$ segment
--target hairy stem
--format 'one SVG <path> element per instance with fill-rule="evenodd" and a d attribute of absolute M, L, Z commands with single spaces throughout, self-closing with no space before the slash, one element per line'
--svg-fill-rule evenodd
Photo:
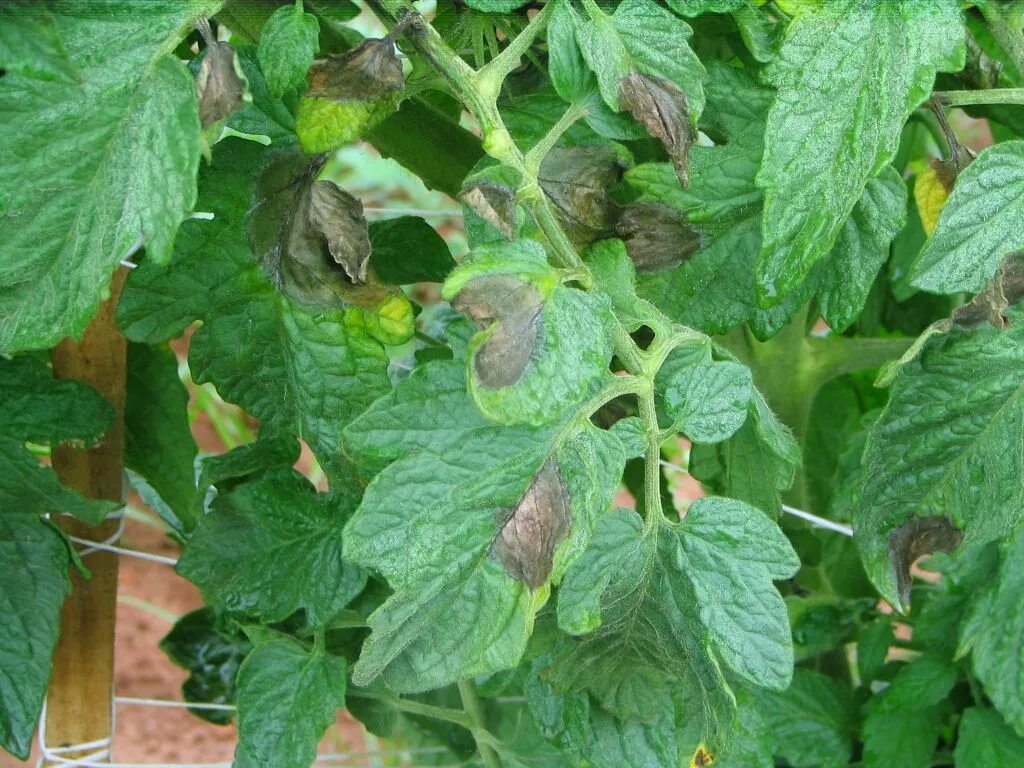
<path fill-rule="evenodd" d="M 640 412 L 648 430 L 645 458 L 645 479 L 644 483 L 645 495 L 645 517 L 644 534 L 656 534 L 664 514 L 661 498 L 661 468 L 660 464 L 661 452 L 661 435 L 658 426 L 653 384 L 639 397 Z"/>
<path fill-rule="evenodd" d="M 471 723 L 470 729 L 476 741 L 479 754 L 485 768 L 499 768 L 500 764 L 497 756 L 487 738 L 481 738 L 481 734 L 487 733 L 482 704 L 477 694 L 474 684 L 468 679 L 458 680 L 458 687 L 465 711 Z"/>
<path fill-rule="evenodd" d="M 525 55 L 538 35 L 546 26 L 555 6 L 555 2 L 548 2 L 510 42 L 503 51 L 477 72 L 477 82 L 485 93 L 492 88 L 495 97 L 506 77 L 518 67 L 521 57 Z"/>
<path fill-rule="evenodd" d="M 810 339 L 808 343 L 810 360 L 810 366 L 814 372 L 813 379 L 815 393 L 824 383 L 842 375 L 870 368 L 877 368 L 901 356 L 915 341 L 910 338 L 849 338 L 837 336 L 820 339 Z"/>
<path fill-rule="evenodd" d="M 525 157 L 525 165 L 529 172 L 535 176 L 539 173 L 541 163 L 546 156 L 565 132 L 574 124 L 586 114 L 587 108 L 583 102 L 574 102 L 566 111 L 558 121 L 538 143 L 528 151 Z"/>
<path fill-rule="evenodd" d="M 349 690 L 347 696 L 384 702 L 404 712 L 452 723 L 471 731 L 473 730 L 473 724 L 466 712 L 455 709 L 436 706 L 387 694 L 361 690 Z"/>
<path fill-rule="evenodd" d="M 935 99 L 939 101 L 942 105 L 952 107 L 970 105 L 992 105 L 1007 104 L 1024 105 L 1024 88 L 995 88 L 997 89 L 974 90 L 960 90 L 938 91 L 933 94 Z"/>

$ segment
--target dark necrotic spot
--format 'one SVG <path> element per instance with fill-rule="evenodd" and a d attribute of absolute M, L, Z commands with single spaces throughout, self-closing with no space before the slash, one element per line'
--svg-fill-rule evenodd
<path fill-rule="evenodd" d="M 889 533 L 888 545 L 889 553 L 896 577 L 899 597 L 904 610 L 909 607 L 911 581 L 910 568 L 919 557 L 937 552 L 949 552 L 959 545 L 963 538 L 962 532 L 955 528 L 946 517 L 941 516 L 913 517 Z"/>

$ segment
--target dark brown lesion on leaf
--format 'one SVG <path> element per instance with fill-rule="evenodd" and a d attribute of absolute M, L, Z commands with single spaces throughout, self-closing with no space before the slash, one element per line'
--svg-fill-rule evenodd
<path fill-rule="evenodd" d="M 523 376 L 533 353 L 540 343 L 543 331 L 542 318 L 543 298 L 531 283 L 513 275 L 497 275 L 477 278 L 461 290 L 452 303 L 453 307 L 464 314 L 481 330 L 490 330 L 490 335 L 474 355 L 474 372 L 481 386 L 491 389 L 497 389 L 513 385 Z"/>
<path fill-rule="evenodd" d="M 558 545 L 568 537 L 571 527 L 570 495 L 556 461 L 548 460 L 535 476 L 530 486 L 514 508 L 502 511 L 498 521 L 500 529 L 491 547 L 491 555 L 497 559 L 512 578 L 523 582 L 534 590 L 546 583 L 552 570 L 554 557 Z"/>
<path fill-rule="evenodd" d="M 307 96 L 343 102 L 350 101 L 371 101 L 389 92 L 401 90 L 405 84 L 401 61 L 396 54 L 393 39 L 389 36 L 382 39 L 367 39 L 346 53 L 328 57 L 315 63 L 309 70 L 309 87 Z"/>
<path fill-rule="evenodd" d="M 919 557 L 937 552 L 950 552 L 963 540 L 963 535 L 945 516 L 924 516 L 913 518 L 890 531 L 888 542 L 889 555 L 895 574 L 899 599 L 904 609 L 909 606 L 911 583 L 911 566 Z"/>
<path fill-rule="evenodd" d="M 509 240 L 514 239 L 517 222 L 517 213 L 515 192 L 512 188 L 502 184 L 486 181 L 479 181 L 468 184 L 459 195 L 459 200 L 466 205 Z"/>
<path fill-rule="evenodd" d="M 683 213 L 669 206 L 655 202 L 641 202 L 628 205 L 622 210 L 616 223 L 616 234 L 625 244 L 627 253 L 639 272 L 649 272 L 676 267 L 702 246 L 702 239 L 699 231 L 692 226 Z"/>
<path fill-rule="evenodd" d="M 695 137 L 691 125 L 686 94 L 669 80 L 634 72 L 619 81 L 619 102 L 622 108 L 628 110 L 645 128 L 651 136 L 661 140 L 673 164 L 681 185 L 687 187 L 689 180 L 689 151 Z"/>
<path fill-rule="evenodd" d="M 621 179 L 623 170 L 619 157 L 610 145 L 600 144 L 588 146 L 556 147 L 547 154 L 540 166 L 538 176 L 539 185 L 550 201 L 570 240 L 578 247 L 584 247 L 597 240 L 612 236 L 614 227 L 614 212 L 607 190 Z"/>
<path fill-rule="evenodd" d="M 970 328 L 976 327 L 986 322 L 997 328 L 1004 329 L 1010 324 L 1006 314 L 1008 309 L 1024 300 L 1024 253 L 1014 253 L 1007 257 L 1001 264 L 993 280 L 969 302 L 955 309 L 950 318 L 953 323 L 961 327 Z"/>
<path fill-rule="evenodd" d="M 197 74 L 196 86 L 201 127 L 205 129 L 230 115 L 242 105 L 244 101 L 251 100 L 248 90 L 248 83 L 243 74 L 234 48 L 229 43 L 216 41 L 207 19 L 200 19 L 197 23 L 197 28 L 205 41 L 205 53 Z"/>

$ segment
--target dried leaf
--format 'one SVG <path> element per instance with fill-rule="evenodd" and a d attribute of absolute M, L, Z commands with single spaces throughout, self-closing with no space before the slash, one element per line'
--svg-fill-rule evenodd
<path fill-rule="evenodd" d="M 613 231 L 611 204 L 606 190 L 621 179 L 622 168 L 615 150 L 607 145 L 556 147 L 549 152 L 541 164 L 538 179 L 541 187 L 552 203 L 571 241 L 580 248 L 595 241 L 609 236 Z"/>
<path fill-rule="evenodd" d="M 368 263 L 371 251 L 367 223 L 364 217 L 362 202 L 329 180 L 319 180 L 312 184 L 308 211 L 310 223 L 324 239 L 334 260 L 342 266 L 348 276 L 354 283 L 361 284 L 366 283 Z"/>
<path fill-rule="evenodd" d="M 896 575 L 898 592 L 903 607 L 909 606 L 911 579 L 910 568 L 919 557 L 936 552 L 950 552 L 962 541 L 963 535 L 946 517 L 940 516 L 913 517 L 890 532 L 888 542 L 889 555 Z"/>
<path fill-rule="evenodd" d="M 229 43 L 213 41 L 208 44 L 197 75 L 196 84 L 201 125 L 204 129 L 215 123 L 228 117 L 246 101 L 251 101 L 247 81 L 242 71 L 234 48 Z"/>
<path fill-rule="evenodd" d="M 525 583 L 534 590 L 545 584 L 550 575 L 557 546 L 568 537 L 571 526 L 571 518 L 569 492 L 557 464 L 549 459 L 540 469 L 529 488 L 513 510 L 509 510 L 491 547 L 491 553 L 502 565 L 511 577 Z"/>
<path fill-rule="evenodd" d="M 616 224 L 616 234 L 626 245 L 627 253 L 639 272 L 649 272 L 671 268 L 679 265 L 689 256 L 701 247 L 701 234 L 690 225 L 685 215 L 672 207 L 656 202 L 633 203 L 624 208 Z"/>
<path fill-rule="evenodd" d="M 690 123 L 689 110 L 685 93 L 670 81 L 660 78 L 633 72 L 619 82 L 619 104 L 637 119 L 653 137 L 660 139 L 673 163 L 681 185 L 687 187 L 689 180 L 689 150 L 694 138 Z"/>
<path fill-rule="evenodd" d="M 1005 313 L 1008 308 L 1024 299 L 1024 253 L 1016 253 L 1009 256 L 1004 260 L 992 281 L 969 302 L 954 310 L 951 317 L 953 323 L 966 328 L 974 327 L 986 321 L 998 328 L 1004 328 L 1009 324 Z"/>
<path fill-rule="evenodd" d="M 491 333 L 474 356 L 475 371 L 480 384 L 486 388 L 497 389 L 513 385 L 522 377 L 533 353 L 541 338 L 541 313 L 543 301 L 541 295 L 531 283 L 509 274 L 479 278 L 473 281 L 459 292 L 452 304 L 455 309 L 463 313 L 480 329 L 490 329 Z"/>
<path fill-rule="evenodd" d="M 309 70 L 310 84 L 307 96 L 331 99 L 337 101 L 367 101 L 375 99 L 390 91 L 400 90 L 404 84 L 404 75 L 392 41 L 385 39 L 367 39 L 355 48 L 341 55 L 331 56 L 314 64 Z"/>
<path fill-rule="evenodd" d="M 467 186 L 459 195 L 459 199 L 511 241 L 514 237 L 517 221 L 516 200 L 514 190 L 504 185 L 485 181 L 478 181 Z"/>

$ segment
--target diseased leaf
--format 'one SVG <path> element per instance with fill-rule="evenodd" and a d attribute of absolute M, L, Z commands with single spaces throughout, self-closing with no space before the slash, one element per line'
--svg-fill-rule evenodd
<path fill-rule="evenodd" d="M 346 422 L 388 388 L 386 354 L 370 332 L 394 339 L 393 328 L 402 327 L 407 336 L 412 328 L 387 324 L 392 305 L 411 316 L 411 308 L 403 296 L 368 311 L 354 307 L 310 308 L 277 292 L 254 258 L 245 230 L 253 183 L 261 164 L 261 146 L 232 139 L 220 143 L 215 164 L 202 170 L 203 206 L 215 213 L 213 221 L 188 221 L 178 243 L 172 264 L 165 270 L 147 261 L 131 274 L 118 308 L 118 319 L 128 338 L 153 344 L 179 335 L 196 318 L 204 321 L 190 342 L 190 369 L 197 382 L 212 381 L 223 398 L 239 404 L 259 419 L 265 431 L 298 435 L 308 442 L 329 475 L 346 472 L 341 455 L 341 432 Z M 281 217 L 266 223 L 276 233 Z"/>
<path fill-rule="evenodd" d="M 291 89 L 305 84 L 307 71 L 313 63 L 317 51 L 320 28 L 316 17 L 312 14 L 303 12 L 301 4 L 280 7 L 268 18 L 261 31 L 257 55 L 271 95 L 279 97 Z"/>
<path fill-rule="evenodd" d="M 557 147 L 548 152 L 540 166 L 538 180 L 542 190 L 547 196 L 571 241 L 578 246 L 584 246 L 611 234 L 613 227 L 613 216 L 607 190 L 621 178 L 621 159 L 611 146 L 603 144 L 593 146 Z"/>
<path fill-rule="evenodd" d="M 458 199 L 509 240 L 514 239 L 517 223 L 517 209 L 514 191 L 509 187 L 484 180 L 472 182 L 462 190 Z"/>
<path fill-rule="evenodd" d="M 632 72 L 619 81 L 619 103 L 622 108 L 629 111 L 647 130 L 654 137 L 661 141 L 673 162 L 680 184 L 685 187 L 689 182 L 689 149 L 695 139 L 691 128 L 686 94 L 668 80 Z"/>
<path fill-rule="evenodd" d="M 366 572 L 343 559 L 341 530 L 356 505 L 356 498 L 342 489 L 319 495 L 303 477 L 290 470 L 275 470 L 219 494 L 189 540 L 177 567 L 179 573 L 199 585 L 210 605 L 253 616 L 267 623 L 282 621 L 300 609 L 305 611 L 307 623 L 320 627 L 343 609 L 366 585 Z"/>
<path fill-rule="evenodd" d="M 369 233 L 360 201 L 329 180 L 317 180 L 312 183 L 309 204 L 309 221 L 323 236 L 335 261 L 342 266 L 350 280 L 357 284 L 365 283 L 370 253 Z"/>
<path fill-rule="evenodd" d="M 208 22 L 200 21 L 200 29 L 204 31 L 207 46 L 197 74 L 196 87 L 199 104 L 199 115 L 201 127 L 206 129 L 224 119 L 241 107 L 243 103 L 252 99 L 245 76 L 241 69 L 234 47 L 227 43 L 218 41 L 210 36 Z"/>
<path fill-rule="evenodd" d="M 687 222 L 685 215 L 667 205 L 655 202 L 632 203 L 625 207 L 615 222 L 615 233 L 624 241 L 628 255 L 635 265 L 638 272 L 651 272 L 676 267 L 701 247 L 701 237 L 698 231 Z"/>
<path fill-rule="evenodd" d="M 474 402 L 488 418 L 505 423 L 545 424 L 554 422 L 572 408 L 582 404 L 607 382 L 611 351 L 611 312 L 608 297 L 560 285 L 557 272 L 548 265 L 542 247 L 534 241 L 518 240 L 510 244 L 498 243 L 479 247 L 449 275 L 442 293 L 480 329 L 471 343 L 472 356 L 469 383 Z"/>
<path fill-rule="evenodd" d="M 537 611 L 548 595 L 546 570 L 556 582 L 588 542 L 596 518 L 609 507 L 627 457 L 616 431 L 601 431 L 575 417 L 551 426 L 501 426 L 483 419 L 466 392 L 464 365 L 448 360 L 419 367 L 389 395 L 381 399 L 345 431 L 349 453 L 373 459 L 399 459 L 381 471 L 368 488 L 359 509 L 345 528 L 345 557 L 376 568 L 395 592 L 370 618 L 371 634 L 354 669 L 354 681 L 362 686 L 379 677 L 396 692 L 413 692 L 438 687 L 468 676 L 486 674 L 515 666 L 523 652 Z M 517 527 L 514 534 L 506 525 L 511 519 Z"/>
<path fill-rule="evenodd" d="M 911 268 L 911 285 L 935 293 L 977 292 L 990 280 L 1005 256 L 1024 248 L 1024 203 L 1024 141 L 1010 141 L 987 148 L 959 175 L 952 193 L 942 210 L 935 229 Z"/>
<path fill-rule="evenodd" d="M 1000 538 L 1017 525 L 1024 505 L 1021 453 L 1006 447 L 1020 444 L 1024 410 L 1024 390 L 1021 386 L 1022 354 L 1021 327 L 1012 324 L 1006 332 L 986 326 L 929 339 L 919 357 L 899 369 L 888 404 L 868 436 L 863 460 L 867 475 L 854 508 L 854 529 L 866 572 L 885 599 L 904 611 L 908 605 L 909 576 L 904 569 L 911 560 L 932 549 L 947 549 L 958 542 L 962 530 L 966 541 L 981 542 Z"/>
<path fill-rule="evenodd" d="M 0 79 L 0 100 L 6 105 L 0 120 L 0 225 L 6 234 L 0 250 L 0 352 L 50 347 L 67 335 L 80 335 L 101 301 L 117 263 L 144 242 L 149 258 L 166 263 L 179 225 L 195 205 L 195 176 L 200 154 L 199 122 L 194 83 L 183 63 L 168 53 L 198 17 L 211 14 L 219 2 L 151 2 L 142 9 L 121 0 L 103 0 L 90 5 L 87 13 L 76 14 L 69 5 L 53 15 L 54 27 L 79 75 L 78 82 L 61 80 L 42 83 L 12 72 Z"/>
<path fill-rule="evenodd" d="M 316 758 L 317 745 L 329 725 L 335 721 L 337 710 L 345 706 L 346 682 L 346 660 L 320 651 L 310 652 L 298 642 L 289 638 L 280 638 L 256 647 L 245 659 L 238 672 L 238 741 L 235 758 L 237 764 L 262 768 L 308 768 Z"/>
<path fill-rule="evenodd" d="M 866 0 L 841 0 L 810 8 L 791 21 L 778 58 L 768 67 L 768 76 L 778 92 L 765 129 L 766 147 L 756 183 L 765 191 L 763 239 L 757 265 L 757 297 L 762 306 L 775 306 L 800 286 L 816 264 L 828 255 L 845 221 L 862 195 L 866 182 L 880 172 L 895 155 L 904 119 L 929 95 L 936 71 L 958 71 L 964 64 L 964 31 L 958 3 L 953 0 L 912 0 L 897 5 Z"/>

